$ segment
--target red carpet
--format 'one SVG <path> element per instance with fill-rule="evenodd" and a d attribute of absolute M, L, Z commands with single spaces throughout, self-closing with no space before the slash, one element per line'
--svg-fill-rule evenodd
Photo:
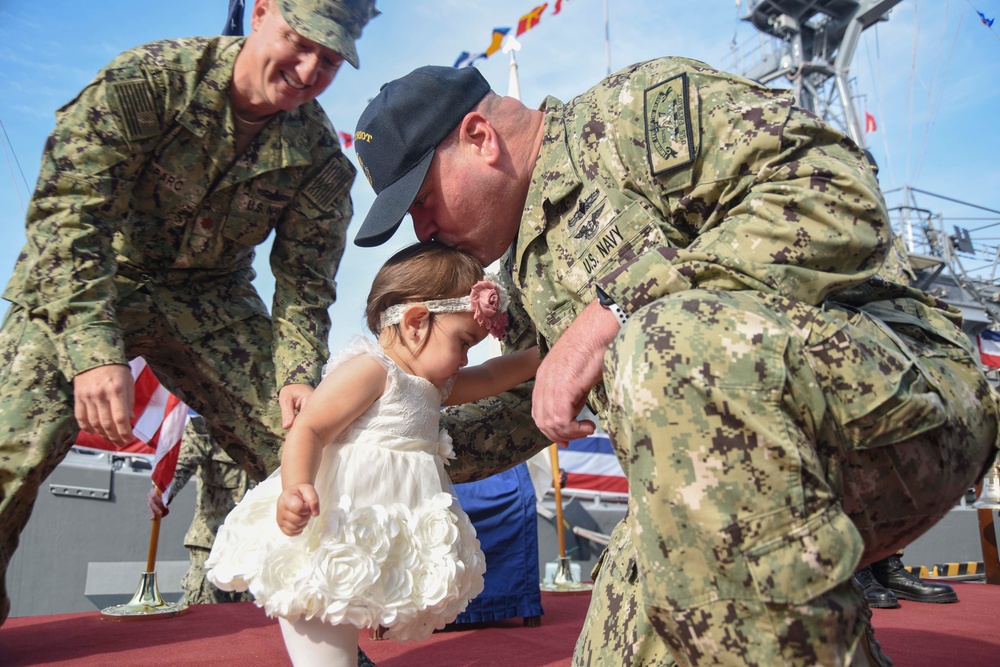
<path fill-rule="evenodd" d="M 196 606 L 183 616 L 169 619 L 123 622 L 104 621 L 98 612 L 13 618 L 0 629 L 0 666 L 13 667 L 36 665 L 61 665 L 77 667 L 108 667 L 137 665 L 190 666 L 226 664 L 280 666 L 288 664 L 277 624 L 250 603 Z M 452 667 L 567 667 L 590 595 L 543 594 L 544 615 L 540 627 L 524 627 L 520 619 L 462 630 L 437 633 L 424 642 L 403 644 L 386 640 L 374 641 L 362 632 L 361 645 L 379 667 L 411 667 L 419 664 Z M 897 667 L 1000 667 L 1000 587 L 956 582 L 959 603 L 942 605 L 903 602 L 901 609 L 873 610 L 877 637 Z"/>
<path fill-rule="evenodd" d="M 977 583 L 948 582 L 955 588 L 960 601 L 949 604 L 933 604 L 901 601 L 898 609 L 873 609 L 873 620 L 876 638 L 881 642 L 884 651 L 898 667 L 999 667 L 1000 661 L 1000 586 Z"/>

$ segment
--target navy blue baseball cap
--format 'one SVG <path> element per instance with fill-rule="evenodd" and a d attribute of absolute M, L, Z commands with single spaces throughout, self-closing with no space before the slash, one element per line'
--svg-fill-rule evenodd
<path fill-rule="evenodd" d="M 383 244 L 393 235 L 412 204 L 424 180 L 438 145 L 490 91 L 490 85 L 475 67 L 458 68 L 441 66 L 425 66 L 384 85 L 362 114 L 358 122 L 353 144 L 362 170 L 377 195 L 353 243 L 362 247 L 373 247 Z"/>

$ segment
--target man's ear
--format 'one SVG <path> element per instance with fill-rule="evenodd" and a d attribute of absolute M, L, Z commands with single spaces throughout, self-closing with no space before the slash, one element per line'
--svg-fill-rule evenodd
<path fill-rule="evenodd" d="M 488 164 L 493 164 L 500 158 L 500 142 L 496 129 L 484 115 L 476 111 L 470 111 L 462 120 L 459 130 L 459 140 L 463 147 L 471 150 L 478 156 L 484 158 Z"/>
<path fill-rule="evenodd" d="M 251 24 L 251 31 L 257 30 L 259 27 L 264 17 L 269 9 L 268 0 L 255 0 L 255 1 L 251 10 L 250 20 Z M 277 11 L 277 7 L 275 5 L 275 11 Z"/>
<path fill-rule="evenodd" d="M 422 304 L 412 304 L 404 310 L 401 321 L 401 328 L 404 338 L 409 340 L 418 339 L 426 330 L 429 324 L 430 314 L 426 306 Z"/>

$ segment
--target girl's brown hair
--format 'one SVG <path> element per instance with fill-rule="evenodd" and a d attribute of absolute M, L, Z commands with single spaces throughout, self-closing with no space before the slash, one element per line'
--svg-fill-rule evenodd
<path fill-rule="evenodd" d="M 391 306 L 404 303 L 462 297 L 469 295 L 473 285 L 484 278 L 484 270 L 478 260 L 464 252 L 456 250 L 435 242 L 425 242 L 407 246 L 393 255 L 381 268 L 375 276 L 367 301 L 366 320 L 368 327 L 376 337 L 380 333 L 380 315 Z M 434 313 L 430 317 L 433 324 Z"/>

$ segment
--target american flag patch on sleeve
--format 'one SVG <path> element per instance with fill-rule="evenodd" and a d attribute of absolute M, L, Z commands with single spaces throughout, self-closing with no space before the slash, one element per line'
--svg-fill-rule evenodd
<path fill-rule="evenodd" d="M 111 87 L 118 106 L 118 110 L 124 123 L 124 127 L 127 139 L 134 140 L 151 137 L 159 133 L 159 128 L 155 108 L 149 86 L 143 81 L 137 80 L 112 83 Z"/>
<path fill-rule="evenodd" d="M 305 194 L 318 208 L 326 210 L 332 207 L 339 198 L 343 196 L 353 182 L 354 172 L 341 156 L 335 156 L 330 158 L 321 170 L 313 179 L 305 190 Z"/>

